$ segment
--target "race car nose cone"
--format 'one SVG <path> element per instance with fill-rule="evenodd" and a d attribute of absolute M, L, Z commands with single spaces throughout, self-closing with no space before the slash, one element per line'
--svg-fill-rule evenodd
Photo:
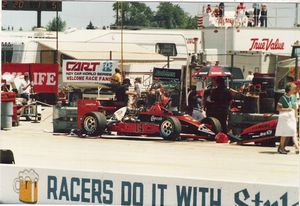
<path fill-rule="evenodd" d="M 213 132 L 204 125 L 200 125 L 198 129 L 198 131 L 206 133 L 210 135 L 215 135 L 215 133 Z"/>

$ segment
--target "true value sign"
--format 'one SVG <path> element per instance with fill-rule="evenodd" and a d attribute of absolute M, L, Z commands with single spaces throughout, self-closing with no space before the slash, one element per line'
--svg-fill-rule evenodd
<path fill-rule="evenodd" d="M 261 38 L 263 39 L 257 38 L 251 38 L 251 47 L 250 45 L 249 51 L 255 51 L 259 50 L 262 51 L 279 50 L 284 50 L 285 44 L 285 43 L 281 41 L 277 38 L 278 39 L 268 38 Z"/>

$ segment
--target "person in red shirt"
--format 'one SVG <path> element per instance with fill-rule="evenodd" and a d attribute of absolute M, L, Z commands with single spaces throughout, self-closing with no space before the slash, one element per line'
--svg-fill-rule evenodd
<path fill-rule="evenodd" d="M 212 11 L 210 4 L 208 4 L 206 9 L 206 13 L 211 13 Z"/>
<path fill-rule="evenodd" d="M 238 7 L 237 5 L 237 10 L 245 10 L 246 8 L 246 7 L 242 1 L 241 3 L 239 3 Z"/>

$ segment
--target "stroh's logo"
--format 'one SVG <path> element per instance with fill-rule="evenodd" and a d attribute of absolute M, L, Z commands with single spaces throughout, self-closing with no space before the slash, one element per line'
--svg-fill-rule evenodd
<path fill-rule="evenodd" d="M 266 51 L 271 50 L 284 50 L 284 42 L 280 42 L 278 38 L 276 40 L 268 38 L 263 38 L 260 42 L 259 38 L 251 38 L 252 44 L 249 50 L 262 50 Z"/>
<path fill-rule="evenodd" d="M 32 203 L 37 203 L 38 199 L 38 185 L 39 175 L 32 169 L 28 170 L 26 169 L 20 172 L 19 171 L 18 177 L 14 180 L 13 187 L 15 192 L 19 194 L 19 200 L 24 203 L 29 203 L 34 204 Z"/>
<path fill-rule="evenodd" d="M 67 62 L 66 65 L 66 71 L 96 71 L 96 67 L 101 64 L 99 63 L 101 62 Z"/>

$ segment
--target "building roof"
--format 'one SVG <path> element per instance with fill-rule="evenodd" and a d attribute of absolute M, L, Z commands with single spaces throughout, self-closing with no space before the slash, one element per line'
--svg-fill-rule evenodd
<path fill-rule="evenodd" d="M 88 42 L 64 42 L 58 41 L 58 50 L 62 53 L 73 58 L 78 59 L 103 60 L 110 59 L 110 51 L 112 55 L 112 60 L 121 60 L 121 47 L 120 43 Z M 125 62 L 166 62 L 167 58 L 162 55 L 150 51 L 142 47 L 135 44 L 123 43 L 123 58 Z M 38 43 L 53 50 L 56 50 L 56 41 L 42 40 L 37 40 Z"/>

